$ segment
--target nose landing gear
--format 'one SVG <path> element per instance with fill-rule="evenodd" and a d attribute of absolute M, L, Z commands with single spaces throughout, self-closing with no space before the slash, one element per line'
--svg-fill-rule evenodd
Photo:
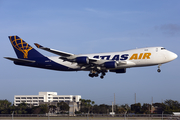
<path fill-rule="evenodd" d="M 160 66 L 162 65 L 160 64 L 159 63 L 157 72 L 160 73 L 161 71 Z"/>

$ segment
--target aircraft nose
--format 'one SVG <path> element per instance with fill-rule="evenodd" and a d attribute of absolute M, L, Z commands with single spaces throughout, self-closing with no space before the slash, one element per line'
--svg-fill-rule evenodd
<path fill-rule="evenodd" d="M 172 52 L 170 52 L 169 57 L 173 60 L 177 58 L 178 56 L 178 55 Z"/>

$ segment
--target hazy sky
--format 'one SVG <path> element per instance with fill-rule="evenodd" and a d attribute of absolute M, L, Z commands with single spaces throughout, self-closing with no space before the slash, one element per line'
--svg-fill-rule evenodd
<path fill-rule="evenodd" d="M 153 96 L 153 102 L 162 102 L 162 100 L 170 99 L 180 101 L 180 97 L 179 93 L 180 89 L 180 58 L 161 66 L 162 73 L 157 73 L 157 66 L 138 68 L 133 68 L 127 69 L 127 74 L 122 74 L 108 73 L 103 80 L 99 78 L 91 78 L 88 76 L 89 72 L 64 72 L 47 70 L 27 67 L 14 65 L 11 61 L 5 59 L 2 57 L 17 57 L 8 38 L 11 35 L 17 35 L 34 47 L 34 43 L 38 43 L 48 47 L 67 52 L 77 54 L 93 53 L 108 52 L 112 52 L 144 47 L 162 46 L 171 51 L 179 55 L 180 55 L 180 0 L 92 0 L 38 0 L 0 0 L 0 39 L 1 43 L 0 52 L 0 99 L 7 99 L 12 102 L 15 95 L 36 95 L 41 91 L 58 92 L 58 95 L 81 95 L 83 99 L 89 99 L 94 100 L 96 104 L 110 104 L 114 99 L 114 92 L 116 96 L 116 104 L 132 104 L 135 102 L 134 95 L 136 92 L 136 102 L 145 103 L 150 103 Z M 53 54 L 38 49 L 38 51 L 47 56 L 53 56 Z"/>

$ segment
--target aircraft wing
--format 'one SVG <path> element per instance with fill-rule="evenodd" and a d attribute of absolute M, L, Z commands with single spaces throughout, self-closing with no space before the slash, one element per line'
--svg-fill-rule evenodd
<path fill-rule="evenodd" d="M 37 46 L 36 47 L 44 50 L 55 54 L 60 56 L 67 57 L 73 56 L 74 54 L 69 53 L 56 50 L 50 48 L 44 47 L 36 43 L 33 43 Z"/>
<path fill-rule="evenodd" d="M 69 53 L 61 51 L 60 51 L 53 49 L 45 47 L 42 46 L 36 43 L 33 43 L 37 46 L 36 47 L 44 50 L 55 54 L 61 56 L 60 59 L 62 59 L 66 61 L 75 62 L 74 59 L 78 57 L 82 57 L 83 56 L 72 54 L 73 53 Z M 99 59 L 92 58 L 88 60 L 91 62 L 95 62 Z"/>
<path fill-rule="evenodd" d="M 112 60 L 106 60 L 94 58 L 90 58 L 87 56 L 76 55 L 74 54 L 69 53 L 56 50 L 50 48 L 44 47 L 36 43 L 35 42 L 36 47 L 44 50 L 55 54 L 60 56 L 59 58 L 65 61 L 70 61 L 68 62 L 76 63 L 80 66 L 85 69 L 93 67 L 102 67 L 112 64 L 111 65 L 113 64 L 117 66 L 124 64 L 126 64 L 126 61 L 117 61 L 119 62 Z M 106 62 L 106 65 L 105 64 Z"/>

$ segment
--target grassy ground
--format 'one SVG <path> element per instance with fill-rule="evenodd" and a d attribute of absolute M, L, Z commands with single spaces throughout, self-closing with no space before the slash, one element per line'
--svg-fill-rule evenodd
<path fill-rule="evenodd" d="M 120 117 L 48 117 L 50 118 L 46 117 L 13 117 L 15 118 L 9 117 L 0 117 L 0 120 L 162 120 L 162 118 L 157 118 L 141 117 L 128 117 L 130 118 L 126 117 L 128 118 Z M 168 120 L 170 118 L 163 118 L 164 120 Z M 176 119 L 172 119 L 170 120 L 174 120 Z"/>

